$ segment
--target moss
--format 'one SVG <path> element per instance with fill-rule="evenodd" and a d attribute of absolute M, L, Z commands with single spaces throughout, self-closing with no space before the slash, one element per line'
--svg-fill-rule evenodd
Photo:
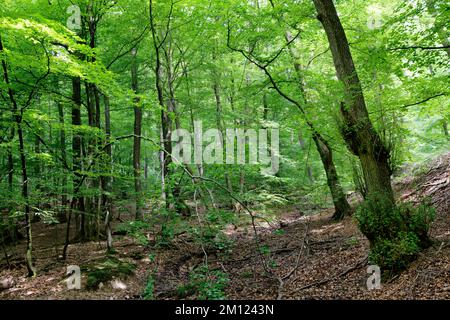
<path fill-rule="evenodd" d="M 413 261 L 421 250 L 429 246 L 430 242 L 428 232 L 435 215 L 435 211 L 427 201 L 415 207 L 410 203 L 394 205 L 381 196 L 372 196 L 365 201 L 357 210 L 355 214 L 355 218 L 362 233 L 369 239 L 371 246 L 369 257 L 370 262 L 377 265 L 388 274 L 394 274 L 406 268 L 409 263 Z"/>
<path fill-rule="evenodd" d="M 114 257 L 109 256 L 104 260 L 98 263 L 86 266 L 81 269 L 87 274 L 87 286 L 86 284 L 88 290 L 94 290 L 98 289 L 100 283 L 105 283 L 115 278 L 123 278 L 133 274 L 136 267 L 134 264 L 128 262 L 122 261 Z"/>

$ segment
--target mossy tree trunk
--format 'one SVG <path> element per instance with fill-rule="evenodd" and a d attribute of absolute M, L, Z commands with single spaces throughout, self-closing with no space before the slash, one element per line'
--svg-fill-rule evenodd
<path fill-rule="evenodd" d="M 376 195 L 381 196 L 388 201 L 394 203 L 394 198 L 390 180 L 391 171 L 389 163 L 390 153 L 383 143 L 379 135 L 375 130 L 370 120 L 367 109 L 361 85 L 353 60 L 346 35 L 339 18 L 335 7 L 332 0 L 314 0 L 319 20 L 322 24 L 326 32 L 338 78 L 344 84 L 345 96 L 345 100 L 341 104 L 341 112 L 344 121 L 344 125 L 342 131 L 343 136 L 350 150 L 360 159 L 368 195 Z"/>

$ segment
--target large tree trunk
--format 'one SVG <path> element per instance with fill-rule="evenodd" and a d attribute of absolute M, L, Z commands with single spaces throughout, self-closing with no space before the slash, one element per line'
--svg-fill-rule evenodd
<path fill-rule="evenodd" d="M 143 220 L 142 203 L 142 195 L 141 172 L 141 145 L 142 123 L 142 109 L 139 105 L 139 97 L 136 96 L 134 100 L 134 133 L 133 156 L 134 183 L 135 189 L 135 216 L 136 220 Z M 132 54 L 133 55 L 131 69 L 132 89 L 136 95 L 138 92 L 138 66 L 136 58 L 137 53 L 137 49 L 133 49 Z"/>
<path fill-rule="evenodd" d="M 318 14 L 318 18 L 324 28 L 328 38 L 338 78 L 344 85 L 345 93 L 346 94 L 345 101 L 341 103 L 341 111 L 344 121 L 344 127 L 342 131 L 343 136 L 350 150 L 360 159 L 364 177 L 367 188 L 368 195 L 373 195 L 382 196 L 389 201 L 394 203 L 394 198 L 390 180 L 391 170 L 389 164 L 390 153 L 381 140 L 370 121 L 360 81 L 354 65 L 347 38 L 338 16 L 332 0 L 313 0 Z"/>

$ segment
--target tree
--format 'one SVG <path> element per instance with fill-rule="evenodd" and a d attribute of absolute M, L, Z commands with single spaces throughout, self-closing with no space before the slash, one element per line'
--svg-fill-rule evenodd
<path fill-rule="evenodd" d="M 391 185 L 390 178 L 392 172 L 389 165 L 390 153 L 374 128 L 369 117 L 362 88 L 353 60 L 347 38 L 332 0 L 314 0 L 319 20 L 322 24 L 326 32 L 338 78 L 343 83 L 345 92 L 345 100 L 341 104 L 341 113 L 344 120 L 344 125 L 342 129 L 343 136 L 351 152 L 358 156 L 361 162 L 363 172 L 368 194 L 383 196 L 389 202 L 394 203 L 394 197 Z"/>

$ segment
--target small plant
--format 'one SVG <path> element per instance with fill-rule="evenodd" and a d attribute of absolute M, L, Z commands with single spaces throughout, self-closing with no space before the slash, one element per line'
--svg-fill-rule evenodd
<path fill-rule="evenodd" d="M 235 214 L 232 212 L 220 210 L 210 210 L 206 215 L 206 224 L 199 227 L 192 228 L 191 231 L 196 241 L 201 243 L 212 248 L 225 252 L 229 252 L 233 246 L 234 241 L 225 235 L 222 230 L 227 224 L 235 223 L 236 219 Z"/>
<path fill-rule="evenodd" d="M 282 229 L 276 229 L 278 230 L 274 230 L 273 233 L 275 235 L 281 236 L 285 234 L 286 232 Z"/>
<path fill-rule="evenodd" d="M 117 232 L 121 234 L 125 234 L 135 238 L 138 243 L 145 246 L 149 243 L 148 239 L 145 234 L 145 231 L 149 229 L 150 227 L 149 223 L 136 220 L 138 221 L 133 221 L 127 222 L 120 224 L 117 228 Z"/>
<path fill-rule="evenodd" d="M 143 298 L 146 300 L 153 300 L 154 298 L 154 290 L 156 278 L 155 278 L 157 271 L 157 267 L 155 266 L 153 270 L 148 277 L 147 280 L 146 286 L 143 293 Z M 156 259 L 156 254 L 152 253 L 151 252 L 148 256 L 149 262 L 154 263 Z"/>
<path fill-rule="evenodd" d="M 164 248 L 168 248 L 172 246 L 172 242 L 178 229 L 182 227 L 180 216 L 176 212 L 169 210 L 162 209 L 159 213 L 159 219 L 162 220 L 158 222 L 161 224 L 161 230 L 157 236 L 156 245 L 158 247 Z"/>
<path fill-rule="evenodd" d="M 228 275 L 220 270 L 210 270 L 207 265 L 204 265 L 191 272 L 189 282 L 188 284 L 181 286 L 177 289 L 178 295 L 182 298 L 193 294 L 197 294 L 199 299 L 204 300 L 222 300 L 226 299 L 224 291 L 229 281 Z"/>
<path fill-rule="evenodd" d="M 345 242 L 346 245 L 350 247 L 355 246 L 359 244 L 359 240 L 355 237 L 350 237 L 352 238 L 347 239 Z"/>
<path fill-rule="evenodd" d="M 143 298 L 146 300 L 153 300 L 154 298 L 154 292 L 155 280 L 153 275 L 150 275 L 147 280 L 147 283 L 143 294 Z"/>
<path fill-rule="evenodd" d="M 268 245 L 264 245 L 259 248 L 260 253 L 266 256 L 269 256 L 271 252 L 270 247 Z"/>
<path fill-rule="evenodd" d="M 241 273 L 243 274 L 241 274 L 243 278 L 250 278 L 254 276 L 252 275 L 254 275 L 252 271 L 248 270 L 243 272 Z"/>

